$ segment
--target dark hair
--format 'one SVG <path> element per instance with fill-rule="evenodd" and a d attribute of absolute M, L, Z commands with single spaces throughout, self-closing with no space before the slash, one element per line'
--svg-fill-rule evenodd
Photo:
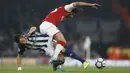
<path fill-rule="evenodd" d="M 77 14 L 83 11 L 83 10 L 84 9 L 80 8 L 77 7 L 73 9 L 72 12 L 72 13 Z"/>
<path fill-rule="evenodd" d="M 19 40 L 21 36 L 20 34 L 16 34 L 14 37 L 14 41 L 17 43 L 19 43 Z"/>
<path fill-rule="evenodd" d="M 77 15 L 83 11 L 83 9 L 81 8 L 77 8 L 77 7 L 73 9 L 70 14 L 66 16 L 66 18 L 75 17 L 73 16 Z"/>

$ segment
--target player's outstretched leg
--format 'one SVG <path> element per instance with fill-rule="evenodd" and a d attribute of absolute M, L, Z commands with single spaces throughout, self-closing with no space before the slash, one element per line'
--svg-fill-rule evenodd
<path fill-rule="evenodd" d="M 84 59 L 80 57 L 75 53 L 70 50 L 66 49 L 64 52 L 64 56 L 65 55 L 78 60 L 83 64 L 84 69 L 86 69 L 90 63 L 91 62 L 87 61 Z"/>

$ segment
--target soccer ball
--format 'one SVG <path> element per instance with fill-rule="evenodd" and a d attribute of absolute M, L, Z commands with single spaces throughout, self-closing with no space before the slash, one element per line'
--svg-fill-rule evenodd
<path fill-rule="evenodd" d="M 96 58 L 95 66 L 99 69 L 101 69 L 105 67 L 105 60 L 102 58 L 98 58 L 97 60 Z"/>

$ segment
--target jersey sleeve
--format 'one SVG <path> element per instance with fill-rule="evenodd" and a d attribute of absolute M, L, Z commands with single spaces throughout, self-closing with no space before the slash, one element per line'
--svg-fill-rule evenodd
<path fill-rule="evenodd" d="M 65 5 L 65 10 L 69 12 L 70 12 L 76 7 L 72 4 L 74 3 L 72 3 L 68 5 Z"/>
<path fill-rule="evenodd" d="M 18 54 L 23 55 L 23 54 L 26 50 L 23 46 L 19 46 L 18 49 Z"/>

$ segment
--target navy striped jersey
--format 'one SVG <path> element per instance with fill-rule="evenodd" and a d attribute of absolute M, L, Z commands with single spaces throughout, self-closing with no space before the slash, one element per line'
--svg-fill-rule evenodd
<path fill-rule="evenodd" d="M 49 35 L 45 34 L 42 34 L 38 32 L 34 32 L 29 38 L 28 36 L 28 41 L 26 45 L 20 45 L 19 43 L 19 47 L 18 52 L 19 54 L 23 54 L 25 50 L 31 49 L 32 50 L 42 50 L 43 52 L 44 48 L 47 48 L 47 46 L 49 39 Z"/>

